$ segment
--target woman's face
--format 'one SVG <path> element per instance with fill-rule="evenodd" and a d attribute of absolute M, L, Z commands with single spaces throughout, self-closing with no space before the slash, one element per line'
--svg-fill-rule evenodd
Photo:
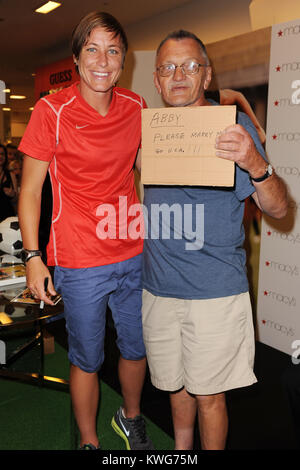
<path fill-rule="evenodd" d="M 123 48 L 120 36 L 114 37 L 114 33 L 106 31 L 103 27 L 96 27 L 91 33 L 88 39 L 82 48 L 79 58 L 77 62 L 80 76 L 80 83 L 81 91 L 85 91 L 91 94 L 110 94 L 113 87 L 118 80 L 122 71 L 123 61 Z"/>

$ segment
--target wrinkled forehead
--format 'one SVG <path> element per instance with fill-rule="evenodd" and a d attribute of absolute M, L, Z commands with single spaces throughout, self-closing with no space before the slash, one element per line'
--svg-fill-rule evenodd
<path fill-rule="evenodd" d="M 187 60 L 192 59 L 199 61 L 201 63 L 206 63 L 206 59 L 205 55 L 197 41 L 191 38 L 176 39 L 170 38 L 162 45 L 156 57 L 156 65 L 158 66 L 164 63 L 175 63 L 181 64 Z"/>

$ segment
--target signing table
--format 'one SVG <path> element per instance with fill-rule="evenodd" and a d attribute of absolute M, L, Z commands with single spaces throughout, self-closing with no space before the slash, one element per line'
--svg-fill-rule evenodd
<path fill-rule="evenodd" d="M 14 297 L 22 292 L 26 288 L 25 284 L 19 284 L 10 286 L 0 287 L 0 378 L 19 381 L 31 384 L 63 391 L 69 392 L 69 382 L 64 379 L 56 377 L 46 376 L 44 372 L 44 329 L 49 321 L 54 321 L 62 316 L 63 310 L 63 303 L 61 300 L 56 306 L 49 306 L 45 304 L 44 309 L 40 309 L 38 305 L 29 305 L 10 302 Z M 33 361 L 29 353 L 34 350 L 38 352 L 38 363 L 37 372 L 33 372 L 16 370 L 15 364 L 25 356 L 29 356 L 29 363 L 31 367 Z M 78 431 L 71 405 L 71 448 L 77 448 L 78 442 Z M 16 343 L 16 337 L 20 343 L 20 336 L 22 339 L 21 344 L 9 349 L 9 342 Z"/>
<path fill-rule="evenodd" d="M 63 304 L 61 300 L 56 306 L 49 306 L 45 304 L 44 309 L 40 309 L 38 305 L 30 305 L 19 303 L 13 303 L 10 301 L 26 287 L 24 284 L 0 287 L 0 377 L 4 377 L 44 386 L 58 388 L 68 391 L 69 387 L 69 382 L 61 378 L 45 376 L 44 371 L 44 340 L 43 340 L 45 324 L 58 318 L 63 312 Z M 36 373 L 15 371 L 14 365 L 17 360 L 34 349 L 38 350 L 39 359 L 38 370 Z M 19 336 L 23 332 L 27 332 L 30 331 L 30 338 L 28 338 L 11 351 L 9 349 L 9 341 Z"/>

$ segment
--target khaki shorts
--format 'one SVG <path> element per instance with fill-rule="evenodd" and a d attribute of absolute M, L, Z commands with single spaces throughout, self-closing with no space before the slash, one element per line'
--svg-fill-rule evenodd
<path fill-rule="evenodd" d="M 154 296 L 150 292 L 143 290 L 143 333 L 152 384 L 159 389 L 167 391 L 175 391 L 185 387 L 189 393 L 199 395 L 207 395 L 219 393 L 232 389 L 251 385 L 257 381 L 253 371 L 255 345 L 251 306 L 248 293 L 215 299 L 189 300 Z"/>

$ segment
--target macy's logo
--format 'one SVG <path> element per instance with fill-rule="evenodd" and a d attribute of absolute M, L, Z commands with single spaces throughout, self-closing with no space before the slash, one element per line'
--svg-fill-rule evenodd
<path fill-rule="evenodd" d="M 267 236 L 270 237 L 277 239 L 279 238 L 280 239 L 284 241 L 287 241 L 294 244 L 299 243 L 300 243 L 300 233 L 284 233 L 273 230 L 267 229 Z"/>
<path fill-rule="evenodd" d="M 277 37 L 280 38 L 285 36 L 294 35 L 300 34 L 300 24 L 292 26 L 290 26 L 284 27 L 286 28 L 280 29 L 277 33 Z"/>
<path fill-rule="evenodd" d="M 299 142 L 300 140 L 300 132 L 276 132 L 276 130 L 274 134 L 272 134 L 272 141 L 279 142 Z"/>
<path fill-rule="evenodd" d="M 268 327 L 288 336 L 294 336 L 295 332 L 293 328 L 289 326 L 283 325 L 279 323 L 272 320 L 267 320 L 263 319 L 262 322 L 263 325 L 267 327 Z"/>
<path fill-rule="evenodd" d="M 291 276 L 299 276 L 299 267 L 295 265 L 293 266 L 286 264 L 277 262 L 272 260 L 273 261 L 266 261 L 265 263 L 266 267 L 270 268 L 271 269 L 285 273 Z"/>
<path fill-rule="evenodd" d="M 290 297 L 286 295 L 272 291 L 266 291 L 265 289 L 264 294 L 264 296 L 267 296 L 273 300 L 283 303 L 289 306 L 290 307 L 296 307 L 296 301 L 295 297 Z"/>
<path fill-rule="evenodd" d="M 285 72 L 296 71 L 300 70 L 300 62 L 293 61 L 295 62 L 285 63 L 275 66 L 275 71 L 278 72 Z"/>

